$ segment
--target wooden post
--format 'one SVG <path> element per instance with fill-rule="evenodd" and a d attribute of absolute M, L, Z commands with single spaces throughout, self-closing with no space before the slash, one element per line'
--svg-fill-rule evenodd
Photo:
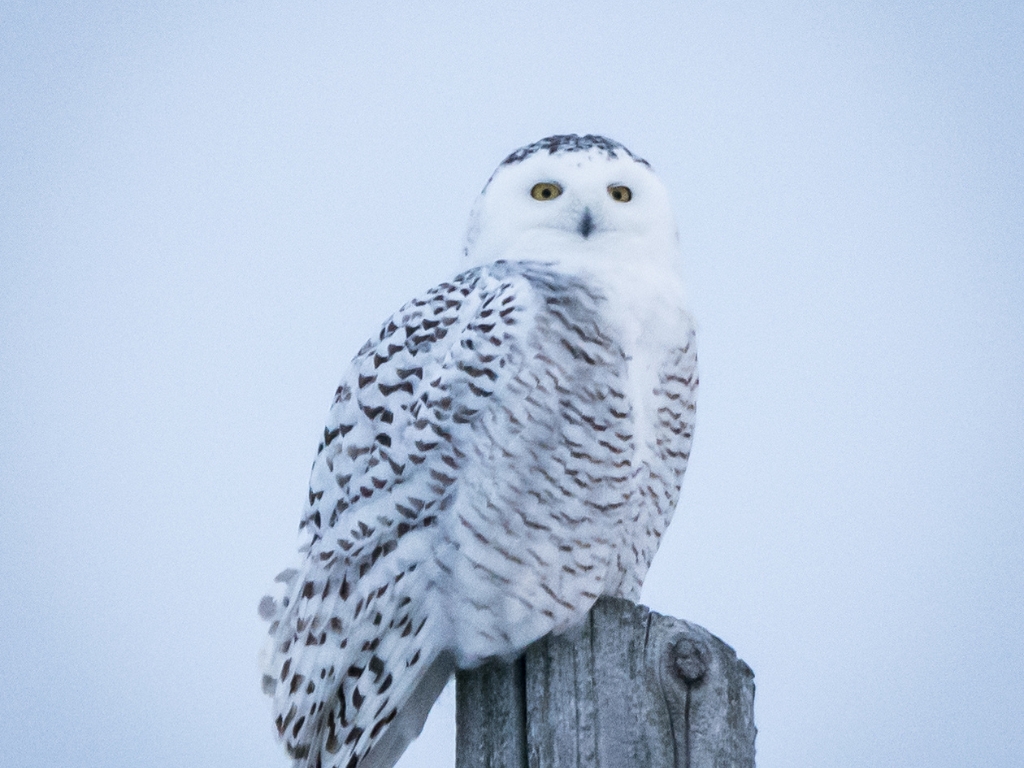
<path fill-rule="evenodd" d="M 756 729 L 753 720 L 754 674 L 728 645 L 699 626 L 658 614 L 623 599 L 601 598 L 582 626 L 562 636 L 542 638 L 511 664 L 492 662 L 457 675 L 457 768 L 753 768 Z"/>

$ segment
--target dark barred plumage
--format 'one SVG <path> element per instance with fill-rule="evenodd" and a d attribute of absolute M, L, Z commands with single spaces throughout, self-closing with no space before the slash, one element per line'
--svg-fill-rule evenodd
<path fill-rule="evenodd" d="M 591 273 L 540 260 L 501 260 L 467 270 L 403 306 L 356 355 L 334 398 L 312 470 L 306 507 L 301 520 L 303 564 L 280 575 L 285 594 L 261 602 L 260 613 L 271 622 L 263 688 L 273 696 L 276 729 L 297 766 L 325 768 L 387 768 L 418 733 L 436 696 L 457 666 L 471 666 L 491 656 L 511 657 L 545 633 L 563 631 L 580 620 L 602 593 L 635 598 L 677 502 L 692 439 L 697 382 L 694 332 L 688 314 L 673 302 L 655 302 L 647 313 L 659 327 L 632 327 L 633 304 L 623 302 L 619 287 Z M 631 155 L 614 141 L 572 136 L 576 146 Z M 573 143 L 553 136 L 531 152 Z"/>

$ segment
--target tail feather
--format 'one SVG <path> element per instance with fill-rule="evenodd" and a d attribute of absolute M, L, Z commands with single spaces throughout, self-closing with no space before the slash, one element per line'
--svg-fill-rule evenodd
<path fill-rule="evenodd" d="M 455 668 L 454 656 L 443 648 L 443 623 L 427 592 L 429 582 L 398 558 L 388 558 L 360 576 L 355 563 L 349 569 L 329 571 L 307 568 L 303 573 L 285 572 L 281 578 L 286 590 L 282 598 L 265 597 L 260 603 L 259 614 L 270 623 L 270 637 L 263 659 L 263 690 L 274 699 L 273 709 L 278 732 L 297 768 L 390 768 L 420 731 L 431 706 Z"/>
<path fill-rule="evenodd" d="M 398 711 L 398 715 L 383 734 L 371 748 L 359 764 L 359 768 L 392 768 L 412 741 L 419 736 L 432 706 L 455 671 L 455 657 L 449 652 L 441 652 L 421 675 L 418 684 Z"/>

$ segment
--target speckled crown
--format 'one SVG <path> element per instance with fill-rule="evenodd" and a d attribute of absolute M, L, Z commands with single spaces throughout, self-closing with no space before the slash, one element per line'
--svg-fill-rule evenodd
<path fill-rule="evenodd" d="M 634 154 L 622 144 L 602 136 L 588 134 L 581 137 L 575 134 L 557 135 L 547 137 L 517 150 L 504 159 L 501 165 L 509 165 L 521 162 L 528 157 L 539 152 L 546 151 L 551 155 L 572 152 L 585 152 L 596 148 L 606 153 L 610 158 L 614 159 L 618 157 L 618 152 L 623 152 L 635 161 L 650 167 L 648 162 Z"/>

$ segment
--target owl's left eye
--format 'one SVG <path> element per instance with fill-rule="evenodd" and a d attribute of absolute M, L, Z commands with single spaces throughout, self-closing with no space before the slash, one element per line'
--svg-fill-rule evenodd
<path fill-rule="evenodd" d="M 537 200 L 544 201 L 554 199 L 562 194 L 562 189 L 558 184 L 551 182 L 543 182 L 534 185 L 531 190 L 531 196 Z"/>
<path fill-rule="evenodd" d="M 632 193 L 629 187 L 622 185 L 610 185 L 608 188 L 608 192 L 612 199 L 619 202 L 629 202 L 632 197 Z"/>

